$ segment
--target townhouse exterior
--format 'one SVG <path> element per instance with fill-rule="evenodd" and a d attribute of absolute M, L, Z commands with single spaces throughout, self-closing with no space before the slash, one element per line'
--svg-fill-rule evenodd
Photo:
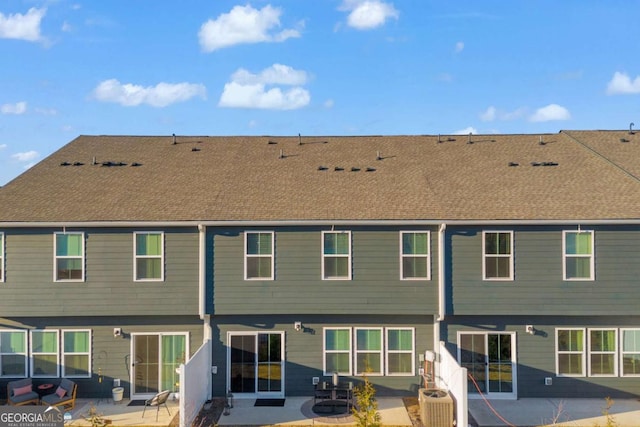
<path fill-rule="evenodd" d="M 469 393 L 497 398 L 544 396 L 624 396 L 640 394 L 640 328 L 638 279 L 640 200 L 639 136 L 625 131 L 565 131 L 543 135 L 303 137 L 187 137 L 81 136 L 0 189 L 0 388 L 11 379 L 26 377 L 48 383 L 65 376 L 78 381 L 80 396 L 109 396 L 114 379 L 120 380 L 128 398 L 145 398 L 164 388 L 179 392 L 176 371 L 205 342 L 211 342 L 212 394 L 220 397 L 231 391 L 238 397 L 279 397 L 311 394 L 314 381 L 328 380 L 334 372 L 357 383 L 365 373 L 382 395 L 415 393 L 423 384 L 422 371 L 441 340 L 471 375 Z"/>

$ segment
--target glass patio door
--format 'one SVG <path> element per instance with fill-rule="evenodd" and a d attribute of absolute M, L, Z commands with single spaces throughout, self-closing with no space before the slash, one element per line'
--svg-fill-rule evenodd
<path fill-rule="evenodd" d="M 131 399 L 145 399 L 151 397 L 162 390 L 179 391 L 179 376 L 176 370 L 181 364 L 186 362 L 186 356 L 188 352 L 186 334 L 164 334 L 160 333 L 148 334 L 140 334 L 132 333 L 131 367 Z"/>
<path fill-rule="evenodd" d="M 234 393 L 251 394 L 259 396 L 284 396 L 284 373 L 283 364 L 284 334 L 280 332 L 272 333 L 229 333 L 229 360 L 228 379 L 229 389 Z"/>
<path fill-rule="evenodd" d="M 517 398 L 517 389 L 515 385 L 516 375 L 516 364 L 515 333 L 494 333 L 474 332 L 466 333 L 460 332 L 458 338 L 458 360 L 462 367 L 467 368 L 468 374 L 473 378 L 468 378 L 468 392 L 470 396 L 484 394 L 490 397 L 499 398 Z"/>

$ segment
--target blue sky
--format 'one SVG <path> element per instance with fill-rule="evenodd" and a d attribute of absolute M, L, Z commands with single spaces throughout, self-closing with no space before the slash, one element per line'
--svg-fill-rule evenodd
<path fill-rule="evenodd" d="M 535 1 L 503 0 L 257 0 L 246 2 L 222 0 L 1 0 L 0 15 L 0 186 L 4 184 L 79 135 L 331 135 L 537 133 L 574 129 L 627 129 L 634 120 L 640 126 L 640 1 L 546 0 Z"/>

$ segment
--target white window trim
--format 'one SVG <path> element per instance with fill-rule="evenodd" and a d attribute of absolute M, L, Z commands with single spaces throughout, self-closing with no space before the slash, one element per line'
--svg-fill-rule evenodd
<path fill-rule="evenodd" d="M 352 246 L 351 231 L 322 231 L 321 242 L 321 251 L 322 257 L 321 268 L 322 280 L 352 280 Z M 349 236 L 349 250 L 347 255 L 338 254 L 338 255 L 325 254 L 325 250 L 324 245 L 325 240 L 324 238 L 325 234 L 346 234 L 345 233 Z M 348 267 L 348 276 L 326 277 L 325 272 L 325 257 L 342 258 L 347 257 Z"/>
<path fill-rule="evenodd" d="M 133 233 L 133 278 L 134 282 L 163 282 L 165 279 L 165 233 L 161 231 L 140 231 Z M 148 235 L 153 234 L 160 234 L 161 238 L 161 252 L 162 252 L 160 256 L 152 255 L 154 256 L 146 255 L 137 255 L 137 235 L 142 234 Z M 154 278 L 138 279 L 137 268 L 137 258 L 151 259 L 160 258 L 161 266 L 161 278 Z"/>
<path fill-rule="evenodd" d="M 431 280 L 431 236 L 429 230 L 409 230 L 405 231 L 400 231 L 399 251 L 400 255 L 400 280 L 413 281 L 420 281 Z M 418 233 L 427 235 L 427 254 L 425 255 L 403 254 L 403 236 L 406 234 L 416 234 Z M 404 273 L 403 266 L 404 268 L 403 258 L 426 258 L 427 265 L 426 272 L 426 277 L 412 277 L 408 278 L 404 277 Z"/>
<path fill-rule="evenodd" d="M 323 376 L 332 376 L 335 372 L 327 372 L 327 368 L 326 364 L 327 360 L 327 354 L 332 354 L 337 353 L 341 354 L 347 352 L 344 350 L 327 350 L 326 345 L 326 332 L 330 330 L 347 330 L 349 333 L 349 366 L 349 372 L 338 372 L 339 375 L 352 375 L 353 369 L 353 331 L 352 333 L 353 328 L 349 327 L 324 327 L 323 330 Z"/>
<path fill-rule="evenodd" d="M 45 329 L 43 330 L 40 329 L 36 330 L 31 330 L 29 336 L 29 347 L 30 351 L 29 356 L 29 361 L 31 376 L 33 378 L 56 378 L 60 377 L 60 335 L 59 330 L 55 330 Z M 35 332 L 54 333 L 56 334 L 56 344 L 57 348 L 55 353 L 56 359 L 56 375 L 37 375 L 34 370 L 34 355 L 54 355 L 54 353 L 41 352 L 35 353 L 33 349 L 33 335 Z"/>
<path fill-rule="evenodd" d="M 69 378 L 91 378 L 92 372 L 92 356 L 91 352 L 92 346 L 92 331 L 89 329 L 62 329 L 61 332 L 61 343 L 59 348 L 61 365 L 62 371 L 62 377 Z M 71 352 L 69 353 L 65 352 L 65 332 L 84 332 L 88 333 L 89 337 L 89 352 Z M 84 355 L 88 356 L 88 375 L 67 375 L 66 373 L 65 354 L 74 355 Z"/>
<path fill-rule="evenodd" d="M 29 344 L 26 330 L 2 329 L 0 329 L 0 332 L 20 333 L 23 335 L 25 351 L 24 352 L 6 353 L 0 353 L 0 362 L 5 355 L 20 355 L 24 356 L 24 366 L 23 375 L 16 376 L 14 375 L 2 375 L 0 370 L 0 378 L 25 378 L 29 375 L 27 374 L 28 362 L 28 350 Z"/>
<path fill-rule="evenodd" d="M 384 375 L 383 365 L 384 367 L 384 328 L 380 327 L 356 327 L 353 334 L 354 344 L 353 343 L 354 357 L 355 375 L 360 375 L 365 374 L 368 376 L 380 376 Z M 358 350 L 358 330 L 376 330 L 380 331 L 380 350 Z M 380 354 L 380 364 L 377 368 L 377 372 L 368 372 L 361 370 L 358 364 L 358 354 Z"/>
<path fill-rule="evenodd" d="M 619 358 L 618 353 L 618 332 L 616 328 L 607 328 L 603 327 L 601 328 L 588 328 L 587 332 L 588 338 L 587 350 L 588 366 L 588 377 L 618 377 L 618 362 Z M 591 331 L 613 331 L 615 339 L 614 351 L 591 351 Z M 613 355 L 614 365 L 614 372 L 611 374 L 592 374 L 591 355 L 593 354 L 598 354 Z"/>
<path fill-rule="evenodd" d="M 414 376 L 415 374 L 415 328 L 411 327 L 386 327 L 384 336 L 385 368 L 385 376 Z M 389 342 L 388 335 L 390 330 L 407 330 L 411 331 L 412 341 L 412 347 L 411 351 L 401 350 L 389 350 Z M 411 355 L 411 373 L 389 373 L 389 365 L 388 358 L 389 354 L 408 354 L 409 352 Z"/>
<path fill-rule="evenodd" d="M 2 232 L 0 232 L 0 282 L 4 282 L 5 280 L 5 264 L 6 266 L 5 259 L 5 234 Z"/>
<path fill-rule="evenodd" d="M 587 362 L 586 358 L 588 342 L 588 338 L 586 328 L 565 327 L 555 328 L 555 353 L 556 375 L 558 377 L 585 377 L 587 370 Z M 560 330 L 565 331 L 574 331 L 574 330 L 583 332 L 583 348 L 581 352 L 575 351 L 559 351 L 558 346 L 558 338 Z M 561 374 L 559 371 L 559 354 L 577 354 L 580 353 L 582 357 L 582 374 Z"/>
<path fill-rule="evenodd" d="M 68 232 L 54 232 L 53 271 L 53 278 L 54 282 L 84 282 L 85 280 L 85 233 L 83 232 Z M 58 279 L 58 268 L 57 259 L 77 259 L 77 256 L 57 256 L 57 235 L 75 235 L 77 234 L 81 235 L 82 248 L 81 263 L 81 267 L 82 275 L 81 279 Z"/>
<path fill-rule="evenodd" d="M 595 281 L 595 249 L 594 238 L 595 232 L 592 230 L 563 230 L 562 240 L 563 262 L 562 268 L 563 270 L 563 281 Z M 592 252 L 589 256 L 590 262 L 590 277 L 586 278 L 567 278 L 567 258 L 586 258 L 588 255 L 579 255 L 567 254 L 566 249 L 566 234 L 578 234 L 580 233 L 590 233 L 591 241 L 591 246 Z"/>
<path fill-rule="evenodd" d="M 275 261 L 275 233 L 272 231 L 245 231 L 244 236 L 244 280 L 274 280 L 275 274 Z M 271 254 L 267 255 L 253 254 L 248 254 L 248 249 L 247 242 L 249 234 L 271 234 Z M 271 273 L 270 277 L 248 277 L 247 272 L 247 264 L 248 258 L 266 258 L 269 257 L 271 261 Z"/>
<path fill-rule="evenodd" d="M 624 369 L 624 356 L 627 354 L 640 354 L 640 350 L 636 351 L 624 351 L 624 331 L 640 331 L 640 328 L 620 328 L 620 334 L 618 342 L 619 348 L 619 373 L 621 377 L 640 377 L 640 374 L 625 374 Z"/>
<path fill-rule="evenodd" d="M 514 281 L 514 231 L 496 230 L 484 230 L 482 236 L 482 252 L 483 256 L 482 261 L 482 273 L 484 281 Z M 507 255 L 503 254 L 486 254 L 486 235 L 487 233 L 510 234 L 510 254 Z M 486 264 L 486 260 L 488 257 L 499 258 L 509 258 L 509 277 L 487 277 Z"/>

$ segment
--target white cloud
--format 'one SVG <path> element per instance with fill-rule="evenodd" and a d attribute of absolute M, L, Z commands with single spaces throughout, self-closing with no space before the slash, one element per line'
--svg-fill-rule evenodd
<path fill-rule="evenodd" d="M 636 77 L 633 81 L 628 74 L 619 72 L 615 72 L 612 78 L 609 82 L 607 86 L 607 95 L 626 94 L 640 94 L 640 76 L 636 76 Z"/>
<path fill-rule="evenodd" d="M 307 79 L 307 73 L 304 71 L 296 70 L 291 67 L 280 64 L 273 64 L 272 66 L 262 71 L 258 74 L 253 74 L 242 68 L 237 70 L 232 76 L 232 80 L 240 84 L 265 84 L 296 85 L 302 85 L 306 83 Z"/>
<path fill-rule="evenodd" d="M 18 102 L 15 104 L 6 104 L 0 105 L 0 113 L 5 114 L 14 114 L 18 115 L 23 114 L 26 112 L 27 108 L 27 103 L 23 101 L 22 102 Z"/>
<path fill-rule="evenodd" d="M 489 106 L 485 111 L 481 113 L 479 117 L 483 121 L 489 121 L 500 120 L 505 121 L 518 119 L 524 117 L 526 112 L 526 109 L 522 107 L 512 111 L 506 111 L 500 110 L 493 106 Z"/>
<path fill-rule="evenodd" d="M 497 111 L 495 107 L 491 106 L 489 107 L 488 107 L 486 111 L 480 114 L 480 119 L 483 121 L 491 121 L 495 120 Z"/>
<path fill-rule="evenodd" d="M 437 80 L 442 82 L 449 83 L 453 82 L 453 77 L 451 74 L 445 73 L 440 73 L 436 78 Z"/>
<path fill-rule="evenodd" d="M 304 107 L 310 103 L 310 93 L 301 86 L 307 82 L 307 73 L 285 65 L 275 64 L 255 75 L 244 69 L 237 70 L 231 77 L 231 81 L 226 83 L 218 104 L 220 107 L 268 109 L 279 110 L 290 110 Z M 287 91 L 273 85 L 286 86 L 295 86 Z"/>
<path fill-rule="evenodd" d="M 249 6 L 236 6 L 228 13 L 221 14 L 216 20 L 209 20 L 202 25 L 198 34 L 200 45 L 203 51 L 208 52 L 238 44 L 269 42 L 281 42 L 289 38 L 300 37 L 300 31 L 296 29 L 287 29 L 274 33 L 270 31 L 280 27 L 280 20 L 281 10 L 268 5 L 259 10 Z M 300 22 L 298 26 L 303 27 L 305 22 Z"/>
<path fill-rule="evenodd" d="M 571 117 L 570 112 L 566 108 L 561 106 L 557 104 L 550 104 L 536 110 L 534 114 L 529 117 L 529 121 L 534 122 L 541 122 L 561 120 L 569 120 Z"/>
<path fill-rule="evenodd" d="M 65 21 L 62 25 L 61 30 L 61 31 L 66 32 L 71 32 L 73 28 L 72 27 L 69 23 Z"/>
<path fill-rule="evenodd" d="M 6 15 L 0 13 L 0 38 L 15 39 L 37 42 L 42 40 L 40 33 L 40 27 L 41 21 L 46 13 L 46 8 L 39 9 L 31 7 L 25 15 L 19 13 Z"/>
<path fill-rule="evenodd" d="M 94 90 L 92 95 L 99 101 L 116 103 L 126 106 L 136 106 L 142 104 L 147 104 L 154 107 L 164 107 L 174 103 L 186 101 L 194 97 L 200 97 L 206 100 L 206 90 L 205 86 L 201 84 L 181 83 L 174 84 L 161 82 L 155 86 L 145 87 L 128 83 L 124 85 L 115 79 L 102 81 Z"/>
<path fill-rule="evenodd" d="M 470 126 L 468 127 L 454 132 L 455 135 L 467 135 L 471 133 L 472 134 L 476 134 L 479 132 L 473 127 Z"/>
<path fill-rule="evenodd" d="M 18 153 L 11 155 L 11 158 L 15 159 L 20 162 L 29 162 L 35 159 L 40 155 L 37 151 L 32 150 L 30 151 Z"/>
<path fill-rule="evenodd" d="M 463 51 L 464 47 L 465 46 L 463 42 L 460 41 L 456 43 L 455 48 L 455 53 L 459 53 Z"/>
<path fill-rule="evenodd" d="M 7 144 L 0 144 L 0 150 L 6 149 L 8 146 Z"/>
<path fill-rule="evenodd" d="M 39 115 L 40 114 L 48 116 L 53 116 L 58 114 L 58 112 L 56 109 L 50 108 L 49 109 L 43 108 L 35 108 L 35 113 L 36 111 Z"/>
<path fill-rule="evenodd" d="M 329 109 L 333 108 L 334 104 L 334 100 L 332 99 L 327 99 L 323 104 L 324 107 L 328 109 Z"/>
<path fill-rule="evenodd" d="M 347 19 L 347 24 L 351 27 L 360 30 L 366 30 L 375 28 L 384 25 L 387 20 L 393 18 L 398 20 L 399 13 L 394 7 L 392 3 L 387 3 L 380 0 L 344 0 L 339 10 L 350 12 Z"/>

